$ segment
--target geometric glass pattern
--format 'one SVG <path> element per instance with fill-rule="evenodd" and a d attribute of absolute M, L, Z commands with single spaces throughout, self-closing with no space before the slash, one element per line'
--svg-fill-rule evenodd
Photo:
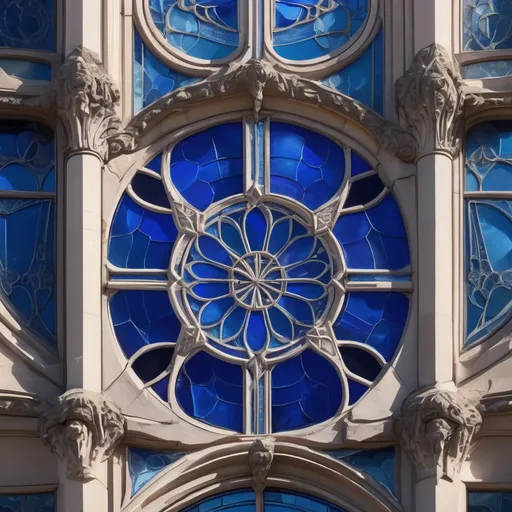
<path fill-rule="evenodd" d="M 489 491 L 485 492 L 468 492 L 468 512 L 508 512 L 512 511 L 512 493 L 508 492 L 493 492 Z"/>
<path fill-rule="evenodd" d="M 238 12 L 238 0 L 179 0 L 149 0 L 149 9 L 151 18 L 154 25 L 170 46 L 190 56 L 205 60 L 216 60 L 225 58 L 232 54 L 239 46 Z"/>
<path fill-rule="evenodd" d="M 512 131 L 512 124 L 507 121 L 496 121 L 477 125 L 468 132 L 466 142 L 465 205 L 466 228 L 465 233 L 466 329 L 465 346 L 472 346 L 485 340 L 508 322 L 512 314 Z"/>
<path fill-rule="evenodd" d="M 31 494 L 9 495 L 0 495 L 0 510 L 3 512 L 55 512 L 55 495 L 52 493 L 46 493 L 44 494 Z"/>
<path fill-rule="evenodd" d="M 146 387 L 180 413 L 202 424 L 246 434 L 264 434 L 304 429 L 326 421 L 349 409 L 371 388 L 395 354 L 407 323 L 412 286 L 410 256 L 404 223 L 393 193 L 385 186 L 372 166 L 357 152 L 305 127 L 266 118 L 256 123 L 248 120 L 218 125 L 183 138 L 138 170 L 119 201 L 111 228 L 108 253 L 109 265 L 110 314 L 115 334 L 132 370 Z"/>
<path fill-rule="evenodd" d="M 0 293 L 5 303 L 24 326 L 28 327 L 52 348 L 56 350 L 55 325 L 56 320 L 55 293 L 55 218 L 54 205 L 55 183 L 55 160 L 53 132 L 45 126 L 37 123 L 14 120 L 4 120 L 0 125 Z"/>

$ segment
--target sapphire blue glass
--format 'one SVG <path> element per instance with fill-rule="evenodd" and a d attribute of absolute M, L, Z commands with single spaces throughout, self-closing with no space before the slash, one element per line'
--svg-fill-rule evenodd
<path fill-rule="evenodd" d="M 381 180 L 376 173 L 375 174 L 356 180 L 351 183 L 349 194 L 344 204 L 344 209 L 365 205 L 378 198 L 384 191 L 385 187 Z"/>
<path fill-rule="evenodd" d="M 302 61 L 322 57 L 337 51 L 346 45 L 366 22 L 369 10 L 368 0 L 275 0 L 275 24 L 273 36 L 274 49 L 278 55 L 289 60 Z"/>
<path fill-rule="evenodd" d="M 272 416 L 272 432 L 280 432 L 304 428 L 328 420 L 338 412 L 342 402 L 342 388 L 339 376 L 335 368 L 328 360 L 308 348 L 299 355 L 275 366 L 271 374 Z"/>
<path fill-rule="evenodd" d="M 41 62 L 13 59 L 0 59 L 0 70 L 1 70 L 8 75 L 24 80 L 30 80 L 51 81 L 51 65 Z"/>
<path fill-rule="evenodd" d="M 323 80 L 323 83 L 354 99 L 371 108 L 383 116 L 384 109 L 384 43 L 383 32 L 381 28 L 374 40 L 358 59 L 341 70 Z"/>
<path fill-rule="evenodd" d="M 172 346 L 159 347 L 146 351 L 135 360 L 132 364 L 132 368 L 139 378 L 145 383 L 152 381 L 160 376 L 169 369 L 174 353 L 174 349 Z"/>
<path fill-rule="evenodd" d="M 186 452 L 156 452 L 140 448 L 130 447 L 128 450 L 128 464 L 131 481 L 132 483 L 131 496 L 133 496 L 149 482 L 159 474 L 166 468 L 179 460 L 187 454 Z"/>
<path fill-rule="evenodd" d="M 372 353 L 361 348 L 353 346 L 342 346 L 340 351 L 344 364 L 351 373 L 360 377 L 370 382 L 370 383 L 376 380 L 382 369 L 382 365 Z"/>
<path fill-rule="evenodd" d="M 475 79 L 498 78 L 512 76 L 512 60 L 500 60 L 496 61 L 480 62 L 466 65 L 461 68 L 461 74 L 464 79 Z"/>
<path fill-rule="evenodd" d="M 194 505 L 183 510 L 183 512 L 256 512 L 256 497 L 254 491 L 248 489 L 246 490 L 241 490 L 224 493 L 205 499 L 198 504 Z"/>
<path fill-rule="evenodd" d="M 139 172 L 133 178 L 130 185 L 133 192 L 139 199 L 154 206 L 170 209 L 170 203 L 165 189 L 162 180 L 155 177 L 144 172 Z"/>
<path fill-rule="evenodd" d="M 0 495 L 0 510 L 3 512 L 55 512 L 55 495 L 52 493 L 45 493 L 43 494 L 29 494 L 7 495 Z"/>
<path fill-rule="evenodd" d="M 136 113 L 156 101 L 163 96 L 185 85 L 199 81 L 199 79 L 183 75 L 173 70 L 158 60 L 156 56 L 147 48 L 137 30 L 134 30 L 134 112 Z"/>
<path fill-rule="evenodd" d="M 464 46 L 464 50 L 468 51 L 491 50 L 508 49 L 512 48 L 512 3 L 508 0 L 464 0 L 464 36 L 463 40 Z"/>
<path fill-rule="evenodd" d="M 351 292 L 347 294 L 342 312 L 334 324 L 334 329 L 337 339 L 341 341 L 353 341 L 366 344 L 375 349 L 383 357 L 386 362 L 390 362 L 401 339 L 407 320 L 409 308 L 409 300 L 406 295 L 395 292 L 381 292 L 377 293 L 367 292 Z"/>
<path fill-rule="evenodd" d="M 298 126 L 284 123 L 272 122 L 270 132 L 270 192 L 293 198 L 313 210 L 324 204 L 333 197 L 340 188 L 345 174 L 345 158 L 343 149 L 330 139 L 320 134 Z"/>
<path fill-rule="evenodd" d="M 319 498 L 308 495 L 285 490 L 267 489 L 264 493 L 265 512 L 345 512 L 345 511 Z"/>
<path fill-rule="evenodd" d="M 243 432 L 244 422 L 243 394 L 244 375 L 241 367 L 235 364 L 222 361 L 206 352 L 202 351 L 195 355 L 184 364 L 179 373 L 176 385 L 176 397 L 181 407 L 188 415 L 213 426 L 224 428 L 238 432 Z"/>
<path fill-rule="evenodd" d="M 379 269 L 400 270 L 410 265 L 410 257 L 405 227 L 397 204 L 392 195 L 388 194 L 381 202 L 365 211 L 342 216 L 336 224 L 333 231 L 343 250 L 348 268 L 355 269 Z"/>
<path fill-rule="evenodd" d="M 468 512 L 512 512 L 512 493 L 508 492 L 468 492 Z"/>
<path fill-rule="evenodd" d="M 152 20 L 157 29 L 171 46 L 190 56 L 206 60 L 215 60 L 225 58 L 235 52 L 239 45 L 238 14 L 238 0 L 232 0 L 162 0 L 149 0 L 149 9 Z"/>
<path fill-rule="evenodd" d="M 191 136 L 180 142 L 172 149 L 170 174 L 173 184 L 183 197 L 193 206 L 203 211 L 213 203 L 243 192 L 243 132 L 241 123 L 231 123 L 214 127 Z"/>
<path fill-rule="evenodd" d="M 123 290 L 115 293 L 110 300 L 110 313 L 116 336 L 126 357 L 130 358 L 141 348 L 147 345 L 162 342 L 176 342 L 180 331 L 180 324 L 171 306 L 168 293 L 164 291 L 145 291 L 133 290 L 127 291 Z"/>
<path fill-rule="evenodd" d="M 49 51 L 55 51 L 56 32 L 55 15 L 55 0 L 0 0 L 0 47 Z"/>

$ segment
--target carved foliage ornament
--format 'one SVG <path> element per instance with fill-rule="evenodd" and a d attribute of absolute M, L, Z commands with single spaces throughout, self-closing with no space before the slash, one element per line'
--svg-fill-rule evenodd
<path fill-rule="evenodd" d="M 48 403 L 43 411 L 39 423 L 39 431 L 43 440 L 57 456 L 67 463 L 68 473 L 68 479 L 86 480 L 94 478 L 94 470 L 96 465 L 108 459 L 111 455 L 123 436 L 125 424 L 123 415 L 115 404 L 107 400 L 101 395 L 84 390 L 72 390 Z"/>
<path fill-rule="evenodd" d="M 396 419 L 395 428 L 397 434 L 401 436 L 403 445 L 409 457 L 417 468 L 420 479 L 436 476 L 437 480 L 444 478 L 451 481 L 459 474 L 462 464 L 469 454 L 473 438 L 481 428 L 482 418 L 478 410 L 459 392 L 438 389 L 434 387 L 420 390 L 410 395 L 404 403 L 401 411 Z"/>
<path fill-rule="evenodd" d="M 273 438 L 267 438 L 269 439 L 258 440 L 254 441 L 249 450 L 249 460 L 253 477 L 253 487 L 256 492 L 261 492 L 265 488 L 269 471 L 274 459 L 275 443 Z"/>

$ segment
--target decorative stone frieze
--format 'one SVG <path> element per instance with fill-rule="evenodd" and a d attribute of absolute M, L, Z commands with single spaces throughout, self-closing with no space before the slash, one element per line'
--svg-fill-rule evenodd
<path fill-rule="evenodd" d="M 253 482 L 253 487 L 256 492 L 260 492 L 265 488 L 268 475 L 274 459 L 275 443 L 274 438 L 255 440 L 249 450 L 249 459 L 252 472 Z"/>
<path fill-rule="evenodd" d="M 469 454 L 473 439 L 480 429 L 482 424 L 482 417 L 476 407 L 463 395 L 459 392 L 439 389 L 434 387 L 420 389 L 407 398 L 396 418 L 395 425 L 395 432 L 401 436 L 402 444 L 409 457 L 418 470 L 419 480 L 435 476 L 438 481 L 442 478 L 452 481 L 460 473 L 461 465 Z"/>
<path fill-rule="evenodd" d="M 398 114 L 402 124 L 416 139 L 419 155 L 435 152 L 444 152 L 455 158 L 459 154 L 464 102 L 465 98 L 462 89 L 462 79 L 458 68 L 454 63 L 451 56 L 441 45 L 433 44 L 418 53 L 414 62 L 409 69 L 396 83 L 396 99 Z"/>
<path fill-rule="evenodd" d="M 124 418 L 117 406 L 102 395 L 85 390 L 73 389 L 45 405 L 39 423 L 39 432 L 42 439 L 59 458 L 67 463 L 68 479 L 85 480 L 94 478 L 95 467 L 109 458 L 124 434 L 125 428 Z"/>

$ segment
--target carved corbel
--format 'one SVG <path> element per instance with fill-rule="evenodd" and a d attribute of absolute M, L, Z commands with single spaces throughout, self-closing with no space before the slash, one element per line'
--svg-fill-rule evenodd
<path fill-rule="evenodd" d="M 39 432 L 42 439 L 58 457 L 67 464 L 68 478 L 78 480 L 94 479 L 96 466 L 110 457 L 123 436 L 125 429 L 125 423 L 124 418 L 117 406 L 102 395 L 85 390 L 75 389 L 68 392 L 48 403 L 42 412 L 39 424 Z"/>
<path fill-rule="evenodd" d="M 402 126 L 413 134 L 416 140 L 419 156 L 433 152 L 444 152 L 453 157 L 457 157 L 460 150 L 460 141 L 462 125 L 462 115 L 465 97 L 462 87 L 462 79 L 458 68 L 445 48 L 436 43 L 418 52 L 414 62 L 404 76 L 398 79 L 396 83 L 396 100 L 398 113 Z"/>
<path fill-rule="evenodd" d="M 253 487 L 256 492 L 261 492 L 265 488 L 269 471 L 274 460 L 275 440 L 271 438 L 254 441 L 249 450 L 249 460 L 252 472 L 253 482 Z"/>
<path fill-rule="evenodd" d="M 474 405 L 463 395 L 459 392 L 439 389 L 435 387 L 421 389 L 407 398 L 395 420 L 395 432 L 401 436 L 402 444 L 410 459 L 417 468 L 419 480 L 435 476 L 438 481 L 442 478 L 452 481 L 460 472 L 462 464 L 469 455 L 473 439 L 480 429 L 482 424 L 482 418 L 480 413 Z"/>

